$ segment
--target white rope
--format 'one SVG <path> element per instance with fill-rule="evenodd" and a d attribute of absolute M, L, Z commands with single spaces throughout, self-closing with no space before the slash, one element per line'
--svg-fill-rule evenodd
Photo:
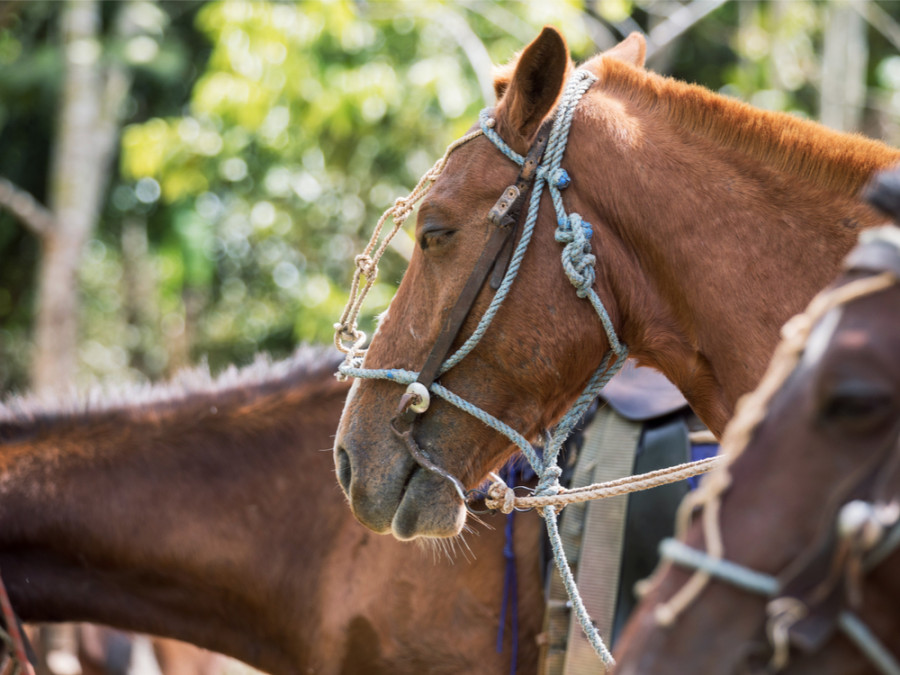
<path fill-rule="evenodd" d="M 358 318 L 366 297 L 377 279 L 379 262 L 390 242 L 413 212 L 417 203 L 427 194 L 434 182 L 441 174 L 452 151 L 484 133 L 480 128 L 456 140 L 449 145 L 444 154 L 421 178 L 410 194 L 405 198 L 398 198 L 392 207 L 386 210 L 380 218 L 364 251 L 355 258 L 356 267 L 352 279 L 348 302 L 343 311 L 338 322 L 334 324 L 335 331 L 334 344 L 341 352 L 348 354 L 348 362 L 361 359 L 365 351 L 362 347 L 366 340 L 366 335 L 358 329 Z M 378 244 L 385 223 L 390 216 L 394 224 Z M 338 379 L 346 379 L 346 376 L 340 375 Z M 365 283 L 361 282 L 364 275 Z"/>
<path fill-rule="evenodd" d="M 499 510 L 503 513 L 509 513 L 513 510 L 524 510 L 549 506 L 553 506 L 559 509 L 570 504 L 612 497 L 653 488 L 686 479 L 709 471 L 725 461 L 720 455 L 640 474 L 628 476 L 610 481 L 569 489 L 561 488 L 558 493 L 550 495 L 516 495 L 513 488 L 509 487 L 497 474 L 490 474 L 494 481 L 487 490 L 486 508 Z"/>

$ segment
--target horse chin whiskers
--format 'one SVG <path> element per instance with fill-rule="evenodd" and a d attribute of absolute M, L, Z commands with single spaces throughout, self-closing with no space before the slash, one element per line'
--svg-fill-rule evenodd
<path fill-rule="evenodd" d="M 437 565 L 443 557 L 448 562 L 454 564 L 461 559 L 466 562 L 473 562 L 476 558 L 464 534 L 473 532 L 467 525 L 463 532 L 453 537 L 443 538 L 420 538 L 416 539 L 416 545 L 432 554 L 432 562 Z"/>

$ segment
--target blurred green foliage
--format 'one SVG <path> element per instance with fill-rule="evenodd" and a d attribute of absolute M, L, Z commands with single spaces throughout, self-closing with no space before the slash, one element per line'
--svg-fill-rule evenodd
<path fill-rule="evenodd" d="M 431 0 L 351 1 L 323 2 L 140 2 L 149 31 L 120 44 L 110 35 L 118 3 L 104 3 L 104 58 L 122 60 L 134 73 L 116 173 L 111 176 L 103 219 L 85 252 L 81 278 L 83 299 L 81 364 L 85 377 L 159 377 L 193 360 L 207 358 L 212 367 L 248 360 L 261 349 L 283 356 L 299 341 L 327 342 L 346 297 L 353 262 L 381 212 L 412 187 L 452 139 L 462 134 L 485 104 L 484 59 L 504 63 L 548 22 L 562 28 L 576 59 L 594 54 L 597 36 L 620 36 L 635 28 L 651 32 L 679 3 L 621 0 L 504 2 Z M 816 67 L 821 38 L 822 2 L 751 2 L 723 4 L 671 44 L 653 67 L 764 106 L 816 116 Z M 0 20 L 0 173 L 43 200 L 62 68 L 54 2 L 35 1 L 16 4 Z M 39 243 L 8 214 L 0 212 L 0 384 L 5 389 L 26 386 Z M 871 86 L 886 109 L 899 110 L 900 61 L 887 41 L 871 30 Z M 405 267 L 405 259 L 389 250 L 364 321 L 385 308 Z M 900 6 L 884 3 L 885 11 L 900 16 Z"/>
<path fill-rule="evenodd" d="M 366 6 L 344 0 L 325 3 L 278 4 L 233 2 L 207 4 L 198 12 L 195 25 L 213 46 L 207 65 L 194 86 L 185 113 L 128 126 L 122 135 L 122 177 L 133 180 L 136 200 L 158 203 L 151 228 L 159 232 L 158 247 L 170 257 L 168 273 L 202 294 L 192 349 L 216 362 L 246 359 L 260 348 L 285 352 L 298 340 L 328 342 L 345 299 L 351 261 L 380 212 L 411 187 L 447 143 L 466 128 L 484 101 L 454 38 L 435 18 L 454 10 L 449 3 L 413 1 Z M 369 317 L 387 305 L 405 262 L 393 253 L 385 261 L 383 278 L 373 291 Z M 490 39 L 500 60 L 519 44 L 479 14 L 472 16 Z M 542 24 L 541 2 L 510 7 L 529 28 Z M 572 4 L 567 13 L 576 20 L 581 9 Z"/>

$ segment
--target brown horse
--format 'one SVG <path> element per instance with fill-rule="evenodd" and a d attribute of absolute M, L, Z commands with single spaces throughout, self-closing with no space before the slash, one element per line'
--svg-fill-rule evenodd
<path fill-rule="evenodd" d="M 87 621 L 184 640 L 234 657 L 267 672 L 291 674 L 501 673 L 509 671 L 509 632 L 503 654 L 495 652 L 505 565 L 503 519 L 495 519 L 442 550 L 376 536 L 355 522 L 334 482 L 330 447 L 348 387 L 332 377 L 337 362 L 331 352 L 306 349 L 281 364 L 262 363 L 212 379 L 196 372 L 165 387 L 60 405 L 12 399 L 0 414 L 0 567 L 14 607 L 26 622 Z M 535 673 L 536 640 L 543 614 L 536 524 L 523 518 L 515 538 L 520 584 L 519 673 Z"/>
<path fill-rule="evenodd" d="M 880 222 L 872 210 L 857 199 L 856 192 L 875 169 L 897 162 L 900 153 L 876 142 L 841 134 L 792 116 L 765 111 L 643 70 L 644 40 L 636 35 L 580 66 L 597 77 L 575 110 L 563 163 L 572 181 L 561 195 L 567 209 L 592 224 L 596 280 L 592 286 L 607 309 L 616 333 L 640 364 L 656 368 L 676 384 L 710 430 L 720 434 L 739 396 L 755 386 L 777 341 L 779 327 L 833 277 L 860 230 Z M 576 296 L 559 263 L 560 245 L 554 240 L 555 212 L 544 197 L 532 240 L 508 297 L 474 351 L 440 377 L 440 384 L 532 439 L 559 420 L 611 348 L 591 305 Z M 415 252 L 403 280 L 366 353 L 365 368 L 420 370 L 493 229 L 487 213 L 516 178 L 517 167 L 483 134 L 454 149 L 418 212 Z M 466 512 L 452 483 L 420 467 L 390 426 L 404 390 L 385 380 L 364 380 L 352 388 L 334 446 L 338 478 L 358 519 L 372 529 L 402 538 L 455 535 L 462 528 Z M 543 122 L 552 115 L 573 67 L 563 37 L 548 27 L 498 79 L 493 129 L 520 155 L 533 148 Z M 412 438 L 431 461 L 471 489 L 513 452 L 509 440 L 445 401 L 436 397 L 414 424 Z M 494 294 L 485 283 L 452 345 L 470 336 Z"/>
<path fill-rule="evenodd" d="M 888 228 L 854 251 L 843 276 L 812 305 L 807 315 L 789 326 L 808 334 L 781 346 L 759 390 L 741 404 L 722 445 L 730 461 L 727 471 L 709 476 L 705 509 L 718 508 L 720 535 L 703 527 L 708 514 L 692 523 L 684 541 L 695 550 L 722 536 L 724 559 L 765 575 L 761 588 L 739 589 L 729 575 L 711 580 L 701 591 L 684 594 L 686 571 L 677 564 L 664 566 L 620 642 L 619 674 L 784 672 L 834 674 L 900 672 L 900 445 L 900 229 Z M 854 625 L 867 627 L 893 659 L 893 669 L 875 666 L 876 659 L 848 637 Z M 672 557 L 683 566 L 683 549 L 675 544 Z"/>

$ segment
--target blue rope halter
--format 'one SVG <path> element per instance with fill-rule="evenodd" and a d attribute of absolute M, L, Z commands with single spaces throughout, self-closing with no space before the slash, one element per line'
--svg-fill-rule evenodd
<path fill-rule="evenodd" d="M 597 81 L 596 76 L 584 70 L 576 70 L 566 84 L 541 164 L 538 168 L 521 236 L 511 258 L 502 282 L 472 335 L 441 365 L 441 374 L 458 364 L 480 341 L 506 297 L 517 275 L 537 223 L 540 201 L 545 188 L 549 191 L 557 217 L 555 240 L 563 244 L 562 265 L 578 296 L 588 300 L 598 315 L 610 345 L 609 351 L 579 397 L 555 428 L 542 455 L 538 455 L 526 438 L 510 426 L 435 382 L 430 385 L 430 392 L 475 417 L 510 440 L 525 456 L 540 479 L 534 494 L 557 494 L 561 470 L 557 463 L 558 454 L 564 442 L 598 393 L 623 365 L 627 357 L 627 348 L 619 341 L 609 315 L 594 288 L 596 260 L 590 249 L 591 227 L 579 214 L 566 212 L 560 192 L 571 184 L 570 176 L 561 166 L 575 109 L 584 93 Z M 612 666 L 614 661 L 588 614 L 576 588 L 574 579 L 562 549 L 555 507 L 544 507 L 543 512 L 555 561 L 579 621 L 589 641 L 605 665 Z M 344 376 L 373 379 L 385 379 L 407 385 L 416 381 L 418 372 L 400 369 L 367 369 L 361 367 L 361 358 L 353 363 L 342 364 L 338 372 Z M 525 159 L 510 147 L 494 129 L 495 122 L 486 109 L 479 116 L 480 125 L 485 136 L 507 157 L 521 167 Z"/>
<path fill-rule="evenodd" d="M 782 590 L 778 578 L 721 558 L 715 558 L 676 539 L 665 539 L 660 544 L 660 557 L 682 567 L 701 571 L 718 580 L 768 599 L 777 598 Z M 900 675 L 900 663 L 856 614 L 843 608 L 838 615 L 837 625 L 843 632 L 862 652 L 881 675 Z M 900 525 L 894 525 L 884 533 L 880 541 L 863 560 L 865 572 L 873 569 L 900 546 Z"/>

